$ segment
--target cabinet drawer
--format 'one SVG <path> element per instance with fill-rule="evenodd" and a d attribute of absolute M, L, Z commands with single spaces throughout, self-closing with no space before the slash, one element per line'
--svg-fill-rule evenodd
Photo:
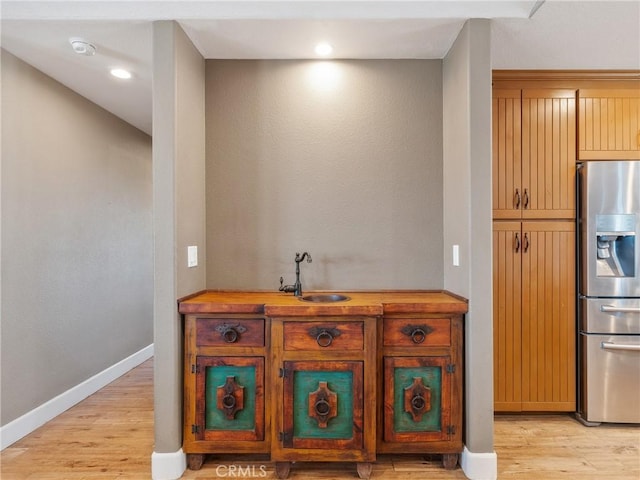
<path fill-rule="evenodd" d="M 364 350 L 364 322 L 337 322 L 327 321 L 319 322 L 315 321 L 313 322 L 285 322 L 283 326 L 284 336 L 284 350 Z"/>
<path fill-rule="evenodd" d="M 196 322 L 196 338 L 197 346 L 264 346 L 265 332 L 265 321 L 261 318 L 198 318 Z"/>
<path fill-rule="evenodd" d="M 451 318 L 385 318 L 383 322 L 383 340 L 384 346 L 404 346 L 409 347 L 414 346 L 418 347 L 423 346 L 451 346 Z"/>

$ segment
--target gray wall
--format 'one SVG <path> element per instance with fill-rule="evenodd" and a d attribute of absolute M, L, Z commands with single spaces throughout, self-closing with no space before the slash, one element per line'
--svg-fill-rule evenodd
<path fill-rule="evenodd" d="M 491 163 L 491 86 L 490 21 L 476 19 L 467 22 L 444 60 L 443 72 L 444 82 L 444 256 L 445 262 L 444 287 L 469 298 L 469 313 L 466 317 L 466 368 L 465 372 L 466 422 L 465 443 L 469 451 L 476 453 L 493 453 L 493 388 L 492 300 Z M 460 267 L 453 266 L 451 250 L 454 244 L 460 245 Z"/>
<path fill-rule="evenodd" d="M 1 383 L 2 425 L 9 422 L 147 346 L 153 342 L 152 302 L 153 294 L 151 204 L 152 199 L 151 138 L 6 52 L 2 51 L 2 194 L 1 276 L 2 296 Z"/>
<path fill-rule="evenodd" d="M 205 180 L 204 97 L 204 60 L 176 22 L 168 21 L 154 22 L 153 149 L 153 209 L 155 249 L 154 342 L 155 351 L 154 390 L 155 439 L 154 454 L 172 454 L 180 450 L 182 442 L 182 329 L 175 299 L 205 288 L 204 250 L 205 224 L 204 208 L 205 204 L 204 185 Z M 187 249 L 189 245 L 199 246 L 199 267 L 187 268 Z M 164 463 L 161 455 L 153 463 L 153 468 L 158 468 Z M 182 471 L 175 471 L 176 479 Z"/>
<path fill-rule="evenodd" d="M 314 263 L 301 265 L 304 289 L 442 288 L 442 62 L 438 60 L 306 61 L 211 61 L 206 61 L 207 201 L 207 288 L 277 289 L 280 275 L 293 284 L 295 252 L 310 251 Z"/>

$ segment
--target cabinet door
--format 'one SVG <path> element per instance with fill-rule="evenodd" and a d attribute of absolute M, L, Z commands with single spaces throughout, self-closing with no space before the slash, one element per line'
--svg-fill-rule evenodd
<path fill-rule="evenodd" d="M 575 217 L 576 120 L 575 107 L 576 90 L 542 89 L 524 89 L 522 93 L 522 219 L 547 219 L 551 218 L 566 219 Z"/>
<path fill-rule="evenodd" d="M 522 264 L 521 260 L 522 242 L 521 222 L 495 221 L 493 225 L 493 330 L 494 352 L 494 399 L 496 411 L 520 411 L 522 407 L 521 402 L 521 365 L 522 361 L 521 340 L 521 291 Z"/>
<path fill-rule="evenodd" d="M 575 347 L 575 222 L 532 221 L 523 223 L 522 268 L 522 409 L 526 411 L 575 411 L 576 404 L 575 385 L 576 378 L 575 369 L 576 362 Z"/>
<path fill-rule="evenodd" d="M 578 118 L 578 152 L 580 160 L 609 160 L 640 159 L 640 83 L 637 88 L 619 89 L 579 89 Z"/>
<path fill-rule="evenodd" d="M 228 441 L 241 440 L 264 440 L 264 357 L 197 357 L 196 380 L 196 422 L 192 429 L 196 440 L 224 440 Z"/>
<path fill-rule="evenodd" d="M 384 357 L 384 440 L 388 442 L 423 442 L 449 440 L 454 432 L 451 422 L 451 367 L 447 368 L 451 362 L 447 355 L 437 357 Z"/>
<path fill-rule="evenodd" d="M 492 133 L 493 151 L 492 170 L 493 192 L 493 217 L 497 219 L 520 218 L 522 202 L 521 167 L 521 89 L 494 89 L 492 104 Z"/>
<path fill-rule="evenodd" d="M 493 287 L 494 309 L 494 398 L 496 411 L 575 411 L 575 223 L 571 221 L 543 221 L 503 222 L 495 221 L 493 241 L 494 274 Z"/>
<path fill-rule="evenodd" d="M 359 361 L 288 361 L 284 362 L 284 393 L 282 446 L 286 448 L 303 449 L 354 449 L 359 450 L 363 448 L 364 415 L 363 362 Z"/>

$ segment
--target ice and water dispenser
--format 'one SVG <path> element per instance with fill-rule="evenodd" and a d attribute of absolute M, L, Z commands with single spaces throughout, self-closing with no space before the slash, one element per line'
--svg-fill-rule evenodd
<path fill-rule="evenodd" d="M 636 236 L 635 227 L 636 223 L 635 214 L 614 214 L 604 215 L 596 215 L 596 234 L 597 238 L 596 259 L 596 277 L 635 277 L 635 248 Z"/>

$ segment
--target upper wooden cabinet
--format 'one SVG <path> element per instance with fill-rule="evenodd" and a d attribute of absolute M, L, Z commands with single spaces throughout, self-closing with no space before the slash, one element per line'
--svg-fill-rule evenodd
<path fill-rule="evenodd" d="M 519 218 L 521 213 L 520 207 L 522 202 L 521 193 L 522 189 L 521 146 L 521 89 L 497 89 L 493 88 L 492 104 L 493 166 L 492 170 L 493 184 L 493 218 Z"/>
<path fill-rule="evenodd" d="M 580 89 L 578 93 L 578 159 L 583 160 L 611 160 L 640 159 L 640 83 L 637 88 L 613 89 Z"/>
<path fill-rule="evenodd" d="M 576 153 L 576 89 L 493 89 L 493 219 L 565 219 L 575 217 L 575 188 L 574 184 Z"/>

